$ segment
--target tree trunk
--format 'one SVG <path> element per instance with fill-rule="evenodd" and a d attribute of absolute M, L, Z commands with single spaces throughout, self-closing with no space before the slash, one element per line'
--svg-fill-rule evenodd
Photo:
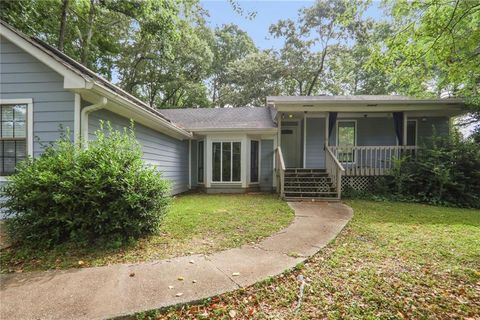
<path fill-rule="evenodd" d="M 69 4 L 69 0 L 63 0 L 62 10 L 62 14 L 60 24 L 59 34 L 58 45 L 57 47 L 59 51 L 64 51 L 64 40 L 65 36 L 66 26 L 67 13 Z"/>
<path fill-rule="evenodd" d="M 95 14 L 95 0 L 90 0 L 90 9 L 88 19 L 88 29 L 85 41 L 83 41 L 83 48 L 81 56 L 81 63 L 85 65 L 86 65 L 88 57 L 90 44 L 91 44 L 91 39 L 93 35 L 93 22 Z"/>
<path fill-rule="evenodd" d="M 315 85 L 321 73 L 323 72 L 325 59 L 327 52 L 328 46 L 325 46 L 324 50 L 323 50 L 321 58 L 320 65 L 309 87 L 306 95 L 309 96 L 311 95 Z"/>

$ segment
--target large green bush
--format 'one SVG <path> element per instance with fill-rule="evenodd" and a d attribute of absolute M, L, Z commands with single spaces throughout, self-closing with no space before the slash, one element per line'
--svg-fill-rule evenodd
<path fill-rule="evenodd" d="M 473 139 L 463 140 L 456 133 L 449 137 L 434 137 L 417 151 L 416 157 L 408 157 L 398 160 L 393 171 L 393 176 L 380 178 L 372 194 L 352 194 L 352 196 L 369 197 L 414 201 L 440 205 L 480 208 L 480 144 L 476 143 Z"/>
<path fill-rule="evenodd" d="M 4 189 L 7 200 L 5 204 L 10 216 L 7 224 L 10 235 L 15 241 L 36 245 L 50 246 L 68 241 L 83 243 L 100 242 L 117 244 L 156 231 L 169 203 L 170 185 L 156 169 L 145 165 L 141 158 L 142 153 L 141 148 L 135 139 L 132 129 L 117 132 L 108 124 L 97 132 L 95 140 L 90 141 L 86 149 L 74 144 L 68 139 L 62 139 L 53 146 L 47 148 L 39 158 L 26 160 L 19 165 L 16 173 Z"/>

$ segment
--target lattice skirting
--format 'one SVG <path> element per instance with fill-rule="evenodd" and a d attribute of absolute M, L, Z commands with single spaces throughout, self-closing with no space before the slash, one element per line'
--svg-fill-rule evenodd
<path fill-rule="evenodd" d="M 378 177 L 372 176 L 342 176 L 342 181 L 341 185 L 342 187 L 342 191 L 344 191 L 348 189 L 352 189 L 358 191 L 373 191 L 374 186 L 375 182 Z"/>

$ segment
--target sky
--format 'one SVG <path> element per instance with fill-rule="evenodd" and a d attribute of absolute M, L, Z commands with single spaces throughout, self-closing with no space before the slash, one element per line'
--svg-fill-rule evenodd
<path fill-rule="evenodd" d="M 238 25 L 242 29 L 248 33 L 258 47 L 262 49 L 279 48 L 283 45 L 283 39 L 275 39 L 268 34 L 269 26 L 281 19 L 297 19 L 299 9 L 311 6 L 314 1 L 294 0 L 264 0 L 256 1 L 252 0 L 246 1 L 237 1 L 244 12 L 249 12 L 253 11 L 257 12 L 256 17 L 250 20 L 240 15 L 234 11 L 230 3 L 226 0 L 200 0 L 201 6 L 208 11 L 210 16 L 207 20 L 211 27 L 221 26 L 223 24 L 233 23 Z M 381 19 L 381 10 L 378 9 L 379 2 L 375 2 L 367 12 L 365 15 L 376 19 Z"/>

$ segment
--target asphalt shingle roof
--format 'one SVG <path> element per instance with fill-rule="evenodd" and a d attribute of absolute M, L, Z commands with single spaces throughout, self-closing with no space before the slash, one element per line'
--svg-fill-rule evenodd
<path fill-rule="evenodd" d="M 266 129 L 275 128 L 276 126 L 273 120 L 276 111 L 266 107 L 240 107 L 236 108 L 193 108 L 171 109 L 159 109 L 160 112 L 178 126 L 188 130 L 217 129 Z"/>

